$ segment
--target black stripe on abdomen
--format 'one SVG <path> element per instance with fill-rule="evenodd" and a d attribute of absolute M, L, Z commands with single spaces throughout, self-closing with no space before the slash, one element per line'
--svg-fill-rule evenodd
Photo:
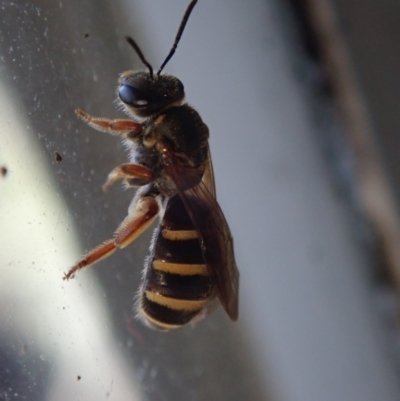
<path fill-rule="evenodd" d="M 179 195 L 176 195 L 169 199 L 162 220 L 162 226 L 173 230 L 189 230 L 194 229 L 193 224 Z"/>
<path fill-rule="evenodd" d="M 211 282 L 209 276 L 199 275 L 185 275 L 173 274 L 157 270 L 151 266 L 148 272 L 146 279 L 145 288 L 151 291 L 156 292 L 164 296 L 180 299 L 195 300 L 207 299 L 211 293 Z"/>
<path fill-rule="evenodd" d="M 198 264 L 204 264 L 204 260 L 200 245 L 199 239 L 177 240 L 170 240 L 163 237 L 161 232 L 158 237 L 155 245 L 154 254 L 154 258 L 157 259 L 169 262 L 177 263 Z"/>
<path fill-rule="evenodd" d="M 141 304 L 142 309 L 144 313 L 145 317 L 150 317 L 151 322 L 157 326 L 158 325 L 160 329 L 167 328 L 163 326 L 181 326 L 189 322 L 198 314 L 201 309 L 193 310 L 189 311 L 172 309 L 156 302 L 154 302 L 148 299 L 145 292 L 142 297 Z"/>

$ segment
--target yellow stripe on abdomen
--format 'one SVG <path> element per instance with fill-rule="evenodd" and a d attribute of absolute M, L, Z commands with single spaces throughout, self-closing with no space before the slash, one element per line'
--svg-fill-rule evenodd
<path fill-rule="evenodd" d="M 205 264 L 190 264 L 176 263 L 166 262 L 158 259 L 153 261 L 153 268 L 156 270 L 168 273 L 181 275 L 185 276 L 194 275 L 201 275 L 206 276 L 208 275 L 207 268 Z"/>
<path fill-rule="evenodd" d="M 197 239 L 198 237 L 198 232 L 195 230 L 173 230 L 165 228 L 163 228 L 162 231 L 162 236 L 166 239 L 179 241 Z"/>
<path fill-rule="evenodd" d="M 147 299 L 153 302 L 166 307 L 174 310 L 189 311 L 198 311 L 204 306 L 208 299 L 200 300 L 183 300 L 164 296 L 152 291 L 145 291 L 145 295 Z"/>

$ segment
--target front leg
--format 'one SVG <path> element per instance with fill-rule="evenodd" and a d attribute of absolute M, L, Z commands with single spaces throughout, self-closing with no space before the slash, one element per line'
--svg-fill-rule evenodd
<path fill-rule="evenodd" d="M 94 264 L 114 253 L 117 248 L 122 248 L 126 246 L 136 239 L 139 235 L 149 227 L 159 212 L 159 207 L 157 202 L 153 196 L 142 196 L 140 194 L 134 198 L 133 207 L 130 207 L 128 215 L 116 231 L 113 239 L 108 240 L 101 245 L 95 248 L 89 252 L 79 261 L 64 275 L 63 280 L 69 280 L 79 270 Z"/>
<path fill-rule="evenodd" d="M 119 135 L 130 132 L 136 135 L 141 134 L 142 130 L 142 125 L 132 120 L 120 119 L 111 120 L 111 119 L 93 117 L 78 108 L 76 111 L 77 116 L 87 123 L 88 125 L 97 130 L 115 135 Z"/>

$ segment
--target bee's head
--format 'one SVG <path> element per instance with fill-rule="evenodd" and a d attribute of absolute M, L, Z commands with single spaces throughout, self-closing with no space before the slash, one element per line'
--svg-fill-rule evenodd
<path fill-rule="evenodd" d="M 153 75 L 146 71 L 127 71 L 120 76 L 119 80 L 118 95 L 126 110 L 139 117 L 148 117 L 161 111 L 173 105 L 178 105 L 184 100 L 184 87 L 181 81 L 175 77 L 169 74 L 157 75 Z"/>
<path fill-rule="evenodd" d="M 148 68 L 148 72 L 144 71 L 128 71 L 122 74 L 119 80 L 118 95 L 125 109 L 136 116 L 141 117 L 148 117 L 163 110 L 168 107 L 182 102 L 184 98 L 184 87 L 181 81 L 175 77 L 167 74 L 161 75 L 162 70 L 173 55 L 176 49 L 186 24 L 191 13 L 198 0 L 192 0 L 188 6 L 182 20 L 172 48 L 156 74 L 153 74 L 153 69 L 151 65 L 145 58 L 139 47 L 131 37 L 126 37 L 127 42 L 132 46 L 143 63 Z"/>

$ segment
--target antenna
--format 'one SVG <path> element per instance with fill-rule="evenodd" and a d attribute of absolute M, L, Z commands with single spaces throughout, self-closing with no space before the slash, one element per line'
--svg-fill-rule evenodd
<path fill-rule="evenodd" d="M 158 77 L 165 66 L 174 54 L 181 37 L 187 22 L 192 11 L 198 0 L 192 0 L 188 7 L 187 8 L 182 20 L 173 45 L 168 55 L 162 64 L 160 68 L 157 73 Z"/>
<path fill-rule="evenodd" d="M 131 45 L 136 52 L 139 57 L 143 63 L 148 69 L 149 70 L 150 78 L 153 79 L 153 69 L 149 62 L 146 60 L 142 52 L 139 47 L 136 43 L 130 36 L 126 36 L 125 38 L 127 42 Z"/>

